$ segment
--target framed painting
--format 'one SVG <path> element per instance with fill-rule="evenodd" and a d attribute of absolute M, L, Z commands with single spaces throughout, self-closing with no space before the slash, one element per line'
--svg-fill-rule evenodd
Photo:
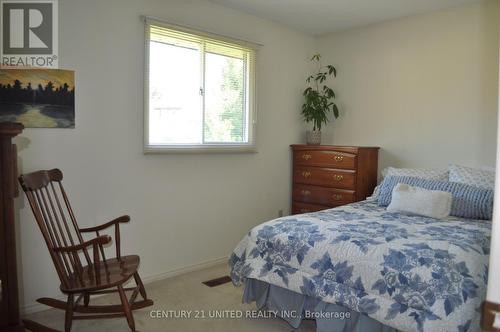
<path fill-rule="evenodd" d="M 38 128 L 75 128 L 75 96 L 74 71 L 54 69 L 10 69 L 0 69 L 0 122 L 21 122 L 25 127 Z"/>

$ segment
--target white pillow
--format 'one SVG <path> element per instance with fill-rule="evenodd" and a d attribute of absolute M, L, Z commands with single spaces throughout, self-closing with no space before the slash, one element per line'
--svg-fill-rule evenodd
<path fill-rule="evenodd" d="M 448 181 L 449 174 L 447 170 L 430 169 L 420 168 L 403 168 L 387 167 L 381 171 L 382 179 L 388 176 L 405 176 L 416 177 L 425 179 L 434 180 Z M 379 186 L 376 186 L 373 193 L 371 198 L 377 198 L 379 193 Z"/>
<path fill-rule="evenodd" d="M 448 171 L 446 170 L 431 169 L 421 168 L 399 168 L 389 167 L 382 171 L 382 174 L 384 177 L 389 176 L 406 176 L 415 177 L 432 180 L 437 180 L 448 181 Z"/>
<path fill-rule="evenodd" d="M 475 168 L 458 165 L 454 164 L 449 164 L 449 182 L 457 182 L 466 184 L 487 189 L 491 189 L 494 190 L 495 182 L 495 172 L 493 169 L 483 168 Z"/>
<path fill-rule="evenodd" d="M 391 202 L 387 208 L 387 211 L 394 212 L 406 212 L 438 219 L 442 219 L 447 217 L 450 215 L 452 202 L 452 194 L 448 192 L 425 189 L 411 186 L 406 184 L 399 183 L 393 188 Z"/>

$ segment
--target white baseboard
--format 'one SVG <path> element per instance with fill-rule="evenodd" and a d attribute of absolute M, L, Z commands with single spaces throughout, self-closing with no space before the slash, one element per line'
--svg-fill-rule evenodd
<path fill-rule="evenodd" d="M 225 263 L 227 263 L 229 258 L 228 256 L 222 257 L 205 261 L 179 268 L 171 270 L 154 275 L 150 276 L 142 277 L 143 283 L 146 284 L 153 282 L 167 279 L 188 273 L 197 271 L 205 269 Z M 33 302 L 33 303 L 25 305 L 21 309 L 21 315 L 23 316 L 51 309 L 47 306 L 37 302 Z M 66 301 L 68 297 L 61 295 L 53 297 L 53 298 L 64 301 Z"/>

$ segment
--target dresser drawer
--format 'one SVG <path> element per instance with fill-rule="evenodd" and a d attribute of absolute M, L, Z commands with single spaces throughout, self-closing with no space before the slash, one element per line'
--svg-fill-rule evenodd
<path fill-rule="evenodd" d="M 345 169 L 355 169 L 356 167 L 357 156 L 353 154 L 346 153 L 334 151 L 324 151 L 304 150 L 299 151 L 295 151 L 294 156 L 294 163 L 297 165 L 318 166 L 338 168 Z"/>
<path fill-rule="evenodd" d="M 293 189 L 292 198 L 295 201 L 299 202 L 312 203 L 324 205 L 333 207 L 347 204 L 355 202 L 355 191 L 345 190 L 339 189 L 310 186 L 295 184 Z"/>
<path fill-rule="evenodd" d="M 355 189 L 355 171 L 343 170 L 326 168 L 312 167 L 295 167 L 293 178 L 294 183 L 308 184 L 341 189 Z"/>
<path fill-rule="evenodd" d="M 299 214 L 313 212 L 328 209 L 332 208 L 331 207 L 313 204 L 304 203 L 298 202 L 293 202 L 292 205 L 292 214 Z"/>

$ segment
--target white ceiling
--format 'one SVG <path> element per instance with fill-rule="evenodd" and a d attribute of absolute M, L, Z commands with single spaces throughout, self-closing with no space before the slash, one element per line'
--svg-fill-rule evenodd
<path fill-rule="evenodd" d="M 479 2 L 483 0 L 210 0 L 210 1 L 280 23 L 314 35 L 320 35 L 325 33 L 332 32 L 406 16 L 418 14 L 474 2 Z"/>

